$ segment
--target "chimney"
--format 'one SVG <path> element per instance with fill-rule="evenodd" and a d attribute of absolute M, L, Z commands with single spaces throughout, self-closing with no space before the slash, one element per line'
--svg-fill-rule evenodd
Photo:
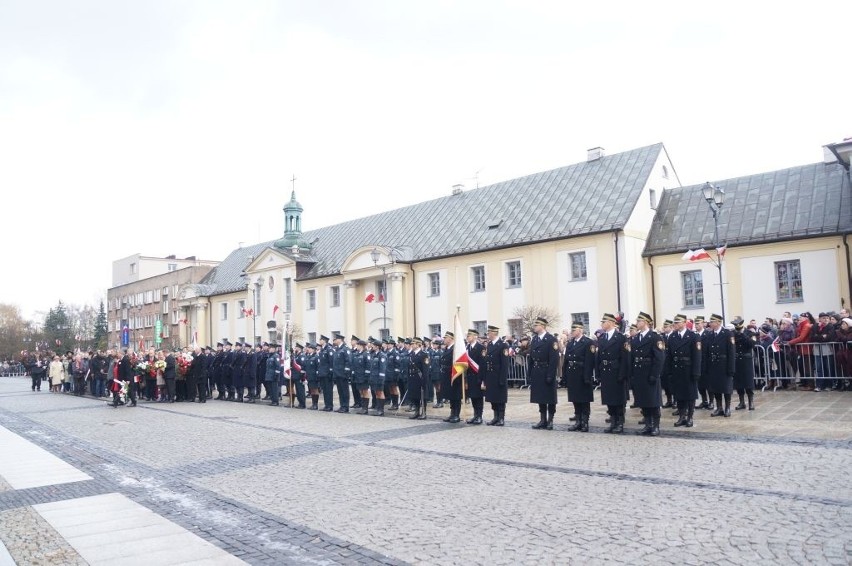
<path fill-rule="evenodd" d="M 452 195 L 458 195 L 462 193 L 464 189 L 464 185 L 462 184 L 456 184 L 452 186 Z"/>
<path fill-rule="evenodd" d="M 194 261 L 196 260 L 196 256 L 192 255 L 194 256 L 189 256 L 184 259 L 186 260 Z"/>
<path fill-rule="evenodd" d="M 590 162 L 595 161 L 599 159 L 605 155 L 605 150 L 601 147 L 595 147 L 587 150 L 587 161 Z"/>
<path fill-rule="evenodd" d="M 167 255 L 165 259 L 176 259 L 176 255 L 169 255 L 168 257 Z"/>

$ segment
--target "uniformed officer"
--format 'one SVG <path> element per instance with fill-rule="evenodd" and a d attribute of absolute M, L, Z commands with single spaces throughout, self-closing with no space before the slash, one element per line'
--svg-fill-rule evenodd
<path fill-rule="evenodd" d="M 257 384 L 257 365 L 259 350 L 259 346 L 253 347 L 250 343 L 246 342 L 245 346 L 246 352 L 246 362 L 243 371 L 243 384 L 247 391 L 248 397 L 246 402 L 253 404 L 256 402 L 255 396 Z"/>
<path fill-rule="evenodd" d="M 426 419 L 426 399 L 425 395 L 427 385 L 431 386 L 430 383 L 430 355 L 422 349 L 423 343 L 420 338 L 415 337 L 411 340 L 413 348 L 409 355 L 409 362 L 407 365 L 408 376 L 407 383 L 408 384 L 407 395 L 408 400 L 414 404 L 415 408 L 415 412 L 409 419 Z"/>
<path fill-rule="evenodd" d="M 594 400 L 594 384 L 593 379 L 597 347 L 593 339 L 585 335 L 584 323 L 576 322 L 572 324 L 570 337 L 565 346 L 563 361 L 563 378 L 566 383 L 569 402 L 573 403 L 576 420 L 574 424 L 567 429 L 570 431 L 588 432 L 591 404 Z"/>
<path fill-rule="evenodd" d="M 669 337 L 666 350 L 667 358 L 666 370 L 669 376 L 669 381 L 677 407 L 678 420 L 674 423 L 675 427 L 685 426 L 689 428 L 694 427 L 693 418 L 695 406 L 695 402 L 698 398 L 697 385 L 701 375 L 702 359 L 702 345 L 701 338 L 694 332 L 686 328 L 687 316 L 678 313 L 673 320 L 674 329 Z"/>
<path fill-rule="evenodd" d="M 229 394 L 228 401 L 237 401 L 242 402 L 243 398 L 243 371 L 246 361 L 246 354 L 243 348 L 243 342 L 237 342 L 234 346 L 234 355 L 232 363 L 232 386 L 233 394 Z"/>
<path fill-rule="evenodd" d="M 212 371 L 217 393 L 216 400 L 223 399 L 225 393 L 225 389 L 223 375 L 223 366 L 222 366 L 225 354 L 224 349 L 224 343 L 220 341 L 221 342 L 217 342 L 217 351 L 212 362 Z"/>
<path fill-rule="evenodd" d="M 317 372 L 318 364 L 318 357 L 316 351 L 316 345 L 311 343 L 305 343 L 305 353 L 303 357 L 304 363 L 301 365 L 303 373 L 308 385 L 308 388 L 311 393 L 311 398 L 312 404 L 310 407 L 311 410 L 318 410 L 319 396 L 319 390 L 320 384 Z"/>
<path fill-rule="evenodd" d="M 460 422 L 460 418 L 462 395 L 462 381 L 461 376 L 452 377 L 454 357 L 453 350 L 455 337 L 453 332 L 447 331 L 444 335 L 444 342 L 445 348 L 440 359 L 440 363 L 442 378 L 441 387 L 442 397 L 450 402 L 450 415 L 442 421 L 454 424 Z"/>
<path fill-rule="evenodd" d="M 708 386 L 706 374 L 704 372 L 704 363 L 702 360 L 702 372 L 698 382 L 698 392 L 702 402 L 694 408 L 712 410 L 715 408 L 712 396 L 707 393 Z M 695 332 L 699 340 L 702 344 L 711 331 L 706 326 L 704 315 L 697 315 L 694 319 Z M 706 353 L 706 349 L 703 351 Z"/>
<path fill-rule="evenodd" d="M 278 347 L 275 342 L 268 344 L 265 372 L 264 377 L 264 385 L 269 396 L 270 400 L 270 405 L 275 406 L 279 405 L 279 389 L 282 372 L 281 361 L 277 351 Z"/>
<path fill-rule="evenodd" d="M 360 408 L 361 404 L 360 395 L 360 390 L 350 375 L 350 387 L 352 404 L 349 408 Z M 355 353 L 357 344 L 360 339 L 353 334 L 350 337 L 350 343 L 348 348 L 348 352 L 350 356 L 350 365 L 351 363 L 352 357 Z"/>
<path fill-rule="evenodd" d="M 484 373 L 485 395 L 485 400 L 492 404 L 493 418 L 485 424 L 492 426 L 505 426 L 505 410 L 508 398 L 508 379 L 509 365 L 513 363 L 509 356 L 509 346 L 499 336 L 499 327 L 490 324 L 487 328 L 487 342 L 483 352 L 484 356 L 483 363 L 480 367 L 480 372 Z"/>
<path fill-rule="evenodd" d="M 222 361 L 222 368 L 223 392 L 216 398 L 223 400 L 231 400 L 233 395 L 232 367 L 234 360 L 233 344 L 228 339 L 224 339 L 224 355 Z"/>
<path fill-rule="evenodd" d="M 748 410 L 754 410 L 754 373 L 753 350 L 758 341 L 758 334 L 750 328 L 744 328 L 744 319 L 738 316 L 730 322 L 734 325 L 734 333 L 736 352 L 736 363 L 733 386 L 738 391 L 739 403 L 734 410 L 741 410 L 746 409 L 745 396 L 748 396 Z"/>
<path fill-rule="evenodd" d="M 473 417 L 466 421 L 467 424 L 478 425 L 483 423 L 482 417 L 484 406 L 484 395 L 485 391 L 484 372 L 481 368 L 483 364 L 483 347 L 479 340 L 479 332 L 474 329 L 468 329 L 466 337 L 466 347 L 469 358 L 473 361 L 480 370 L 467 372 L 465 382 L 467 397 L 471 400 L 471 404 L 474 412 Z"/>
<path fill-rule="evenodd" d="M 443 408 L 443 398 L 441 390 L 443 379 L 443 374 L 441 368 L 441 359 L 443 354 L 442 347 L 442 340 L 439 338 L 434 338 L 431 343 L 432 348 L 429 352 L 430 358 L 430 362 L 431 380 L 434 391 L 435 403 L 432 408 Z"/>
<path fill-rule="evenodd" d="M 730 404 L 733 386 L 733 378 L 736 367 L 736 353 L 735 338 L 731 332 L 722 326 L 722 316 L 713 313 L 710 317 L 710 330 L 703 343 L 703 363 L 708 385 L 708 392 L 714 395 L 717 407 L 710 417 L 724 416 L 730 417 Z M 724 409 L 722 403 L 723 397 L 725 402 Z"/>
<path fill-rule="evenodd" d="M 262 398 L 261 391 L 261 387 L 265 380 L 266 360 L 268 356 L 268 344 L 264 342 L 258 345 L 257 368 L 256 374 L 257 376 L 257 383 L 255 395 L 256 398 Z"/>
<path fill-rule="evenodd" d="M 625 384 L 627 380 L 630 346 L 625 336 L 616 329 L 617 320 L 613 314 L 604 313 L 601 323 L 603 331 L 598 338 L 595 366 L 596 375 L 601 385 L 601 403 L 606 405 L 610 419 L 610 426 L 603 432 L 610 433 L 623 433 L 625 406 L 627 399 Z"/>
<path fill-rule="evenodd" d="M 382 339 L 382 349 L 387 359 L 386 373 L 384 391 L 385 397 L 390 399 L 392 403 L 388 410 L 398 410 L 399 396 L 398 398 L 399 389 L 400 369 L 399 365 L 400 359 L 400 352 L 403 348 L 401 343 L 399 349 L 392 338 Z"/>
<path fill-rule="evenodd" d="M 337 412 L 342 413 L 349 413 L 349 381 L 350 377 L 349 356 L 349 350 L 345 347 L 343 335 L 335 334 L 333 338 L 334 349 L 333 349 L 332 370 L 335 384 L 337 388 L 339 401 L 340 405 Z"/>
<path fill-rule="evenodd" d="M 350 366 L 352 370 L 352 378 L 353 382 L 359 390 L 359 398 L 361 405 L 361 409 L 358 414 L 366 415 L 369 414 L 369 404 L 370 400 L 369 389 L 369 379 L 372 356 L 371 352 L 366 349 L 367 342 L 358 338 L 355 349 L 350 360 Z"/>
<path fill-rule="evenodd" d="M 384 388 L 384 382 L 386 377 L 387 363 L 387 356 L 382 349 L 382 342 L 375 338 L 372 343 L 372 357 L 370 363 L 370 385 L 376 393 L 376 407 L 373 416 L 384 416 L 385 399 Z"/>
<path fill-rule="evenodd" d="M 533 322 L 533 335 L 530 345 L 528 356 L 528 379 L 530 386 L 530 403 L 538 404 L 540 416 L 540 421 L 531 428 L 552 430 L 558 400 L 556 375 L 558 371 L 559 357 L 559 345 L 556 337 L 547 331 L 548 321 L 540 317 Z"/>
<path fill-rule="evenodd" d="M 323 411 L 328 412 L 333 412 L 333 392 L 334 384 L 332 370 L 333 351 L 329 343 L 329 338 L 322 334 L 317 345 L 317 374 L 322 392 L 324 405 Z"/>
<path fill-rule="evenodd" d="M 413 344 L 413 340 L 405 337 L 402 344 L 397 343 L 396 354 L 396 379 L 394 384 L 390 388 L 392 405 L 391 409 L 396 411 L 399 407 L 401 398 L 407 398 L 410 406 L 414 405 L 411 396 L 406 397 L 408 385 L 410 358 Z"/>
<path fill-rule="evenodd" d="M 666 348 L 663 336 L 657 333 L 651 328 L 653 321 L 649 314 L 640 311 L 637 317 L 637 334 L 630 339 L 630 377 L 636 406 L 640 408 L 644 419 L 644 427 L 637 434 L 652 436 L 659 436 L 660 432 L 659 428 L 662 400 L 661 377 L 665 364 Z"/>

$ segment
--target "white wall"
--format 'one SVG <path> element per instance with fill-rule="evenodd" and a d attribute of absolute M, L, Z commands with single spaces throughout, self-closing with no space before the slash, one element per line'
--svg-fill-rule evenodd
<path fill-rule="evenodd" d="M 558 296 L 558 305 L 561 321 L 559 327 L 551 329 L 557 332 L 563 328 L 570 328 L 571 320 L 571 313 L 588 312 L 591 326 L 601 319 L 600 304 L 597 249 L 593 246 L 562 251 L 556 253 L 556 268 Z M 583 280 L 572 281 L 569 254 L 584 251 L 586 255 L 587 279 Z"/>
<path fill-rule="evenodd" d="M 441 324 L 444 332 L 451 330 L 453 313 L 455 312 L 455 305 L 449 306 L 449 296 L 450 282 L 447 269 L 427 270 L 416 273 L 416 298 L 418 313 L 418 336 L 428 335 L 428 328 L 430 324 Z M 440 274 L 441 294 L 434 297 L 428 296 L 430 291 L 428 274 L 436 272 Z"/>
<path fill-rule="evenodd" d="M 745 279 L 742 283 L 742 302 L 747 311 L 743 313 L 731 313 L 728 318 L 740 314 L 747 320 L 754 318 L 759 321 L 768 316 L 778 318 L 783 311 L 798 312 L 809 311 L 815 315 L 822 311 L 835 311 L 840 309 L 840 290 L 838 285 L 839 277 L 837 270 L 837 252 L 833 249 L 820 250 L 768 255 L 763 257 L 749 257 L 741 259 L 741 270 Z M 803 302 L 777 302 L 774 262 L 796 260 L 801 262 Z"/>
<path fill-rule="evenodd" d="M 467 318 L 470 322 L 482 320 L 488 321 L 488 293 L 492 291 L 488 286 L 489 267 L 483 263 L 469 264 L 464 270 L 462 286 L 463 292 L 467 294 L 468 308 Z M 486 285 L 484 291 L 474 291 L 472 268 L 476 266 L 483 266 L 485 270 L 485 281 Z"/>
<path fill-rule="evenodd" d="M 345 307 L 344 303 L 345 299 L 345 287 L 340 283 L 335 285 L 325 285 L 322 287 L 323 299 L 323 307 L 325 310 L 325 317 L 326 321 L 325 325 L 329 331 L 338 331 L 345 332 Z M 340 303 L 338 307 L 331 307 L 331 288 L 335 286 L 339 288 Z"/>
<path fill-rule="evenodd" d="M 681 264 L 666 266 L 655 267 L 655 283 L 657 300 L 656 313 L 658 321 L 672 318 L 675 314 L 682 313 L 691 318 L 698 315 L 703 315 L 708 318 L 711 313 L 721 314 L 721 305 L 718 281 L 718 269 L 708 261 L 702 260 L 695 262 L 689 262 L 685 261 Z M 704 308 L 685 308 L 683 304 L 683 297 L 681 279 L 681 271 L 702 270 L 704 295 Z M 730 291 L 731 285 L 725 285 L 726 305 L 728 304 L 727 295 Z M 725 266 L 723 262 L 723 280 L 728 282 Z M 725 312 L 728 319 L 733 317 L 732 313 Z M 631 313 L 627 316 L 634 318 L 636 313 Z M 769 291 L 774 287 L 770 284 Z M 762 293 L 767 293 L 765 288 Z"/>
<path fill-rule="evenodd" d="M 527 305 L 525 290 L 530 286 L 531 282 L 536 275 L 529 271 L 529 264 L 523 257 L 518 257 L 505 260 L 500 262 L 499 285 L 497 289 L 502 291 L 502 319 L 498 325 L 508 334 L 509 332 L 508 320 L 514 318 L 513 313 L 517 308 Z M 521 267 L 521 287 L 513 288 L 507 288 L 508 280 L 508 274 L 506 264 L 514 261 L 520 261 Z"/>

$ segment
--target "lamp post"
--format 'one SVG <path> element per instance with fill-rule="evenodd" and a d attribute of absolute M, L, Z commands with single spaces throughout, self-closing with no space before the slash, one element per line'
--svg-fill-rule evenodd
<path fill-rule="evenodd" d="M 386 305 L 388 292 L 387 275 L 387 268 L 386 264 L 378 265 L 381 254 L 376 247 L 374 249 L 370 252 L 370 256 L 375 266 L 380 268 L 382 272 L 384 292 L 380 297 L 383 310 L 383 332 L 389 332 L 387 326 Z M 395 258 L 394 251 L 392 248 L 389 252 L 389 257 L 391 264 L 395 264 Z M 388 337 L 383 335 L 382 338 L 386 338 Z"/>
<path fill-rule="evenodd" d="M 702 188 L 704 198 L 711 210 L 714 222 L 714 238 L 713 243 L 716 250 L 716 259 L 714 263 L 718 271 L 720 292 L 721 310 L 721 315 L 724 323 L 726 319 L 724 300 L 724 291 L 722 269 L 723 254 L 718 253 L 721 246 L 719 238 L 719 218 L 725 199 L 725 191 L 722 189 L 713 185 L 707 181 Z"/>

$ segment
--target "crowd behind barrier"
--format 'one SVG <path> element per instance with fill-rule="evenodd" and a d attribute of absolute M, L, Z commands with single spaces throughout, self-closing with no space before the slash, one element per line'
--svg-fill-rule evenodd
<path fill-rule="evenodd" d="M 768 346 L 758 345 L 754 347 L 755 378 L 762 380 L 762 390 L 770 388 L 774 391 L 780 388 L 785 389 L 789 388 L 820 391 L 829 390 L 852 390 L 852 350 L 849 346 L 850 342 L 835 342 L 821 343 L 812 342 L 780 346 Z"/>
<path fill-rule="evenodd" d="M 0 366 L 0 377 L 13 377 L 22 376 L 26 374 L 26 369 L 22 363 L 14 362 L 3 362 Z"/>

